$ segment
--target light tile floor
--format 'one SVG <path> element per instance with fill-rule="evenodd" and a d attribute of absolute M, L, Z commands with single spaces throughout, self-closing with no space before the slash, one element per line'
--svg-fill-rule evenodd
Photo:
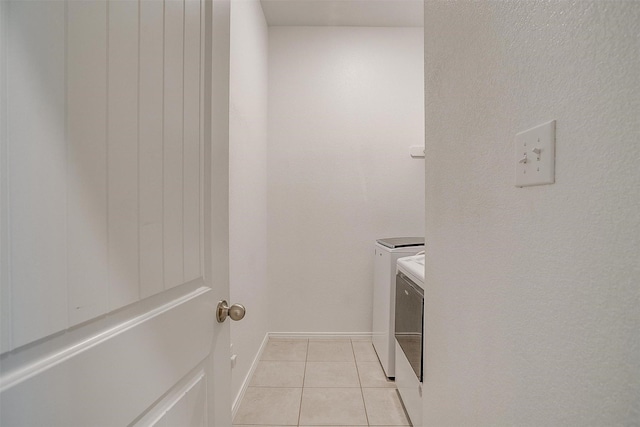
<path fill-rule="evenodd" d="M 277 339 L 271 338 L 265 349 L 234 420 L 234 427 L 257 426 L 275 427 L 294 426 L 306 427 L 311 426 L 410 426 L 409 422 L 396 391 L 394 382 L 387 379 L 380 365 L 372 345 L 369 340 Z"/>

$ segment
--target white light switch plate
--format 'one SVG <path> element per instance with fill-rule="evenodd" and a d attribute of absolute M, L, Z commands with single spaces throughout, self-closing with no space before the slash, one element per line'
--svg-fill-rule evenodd
<path fill-rule="evenodd" d="M 555 181 L 555 120 L 549 122 L 519 133 L 515 136 L 515 144 L 516 186 L 520 187 L 547 184 L 553 184 Z"/>

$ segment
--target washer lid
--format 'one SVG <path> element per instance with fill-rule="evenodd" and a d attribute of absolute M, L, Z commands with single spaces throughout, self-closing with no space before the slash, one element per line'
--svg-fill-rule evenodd
<path fill-rule="evenodd" d="M 382 245 L 391 249 L 404 247 L 419 246 L 424 245 L 424 237 L 397 237 L 396 238 L 392 238 L 378 239 L 377 242 Z"/>

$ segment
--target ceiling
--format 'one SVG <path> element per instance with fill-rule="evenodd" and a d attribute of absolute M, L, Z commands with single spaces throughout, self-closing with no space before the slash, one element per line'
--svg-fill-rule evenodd
<path fill-rule="evenodd" d="M 379 27 L 423 27 L 423 0 L 261 0 L 262 7 L 268 26 L 356 26 Z"/>

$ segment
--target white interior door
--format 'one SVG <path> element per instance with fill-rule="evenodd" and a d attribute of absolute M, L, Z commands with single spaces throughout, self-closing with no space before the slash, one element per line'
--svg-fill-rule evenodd
<path fill-rule="evenodd" d="M 3 0 L 0 4 L 1 93 L 0 302 L 0 426 L 92 426 L 103 425 L 230 426 L 229 326 L 215 322 L 216 302 L 228 297 L 228 79 L 229 5 L 227 0 Z"/>

